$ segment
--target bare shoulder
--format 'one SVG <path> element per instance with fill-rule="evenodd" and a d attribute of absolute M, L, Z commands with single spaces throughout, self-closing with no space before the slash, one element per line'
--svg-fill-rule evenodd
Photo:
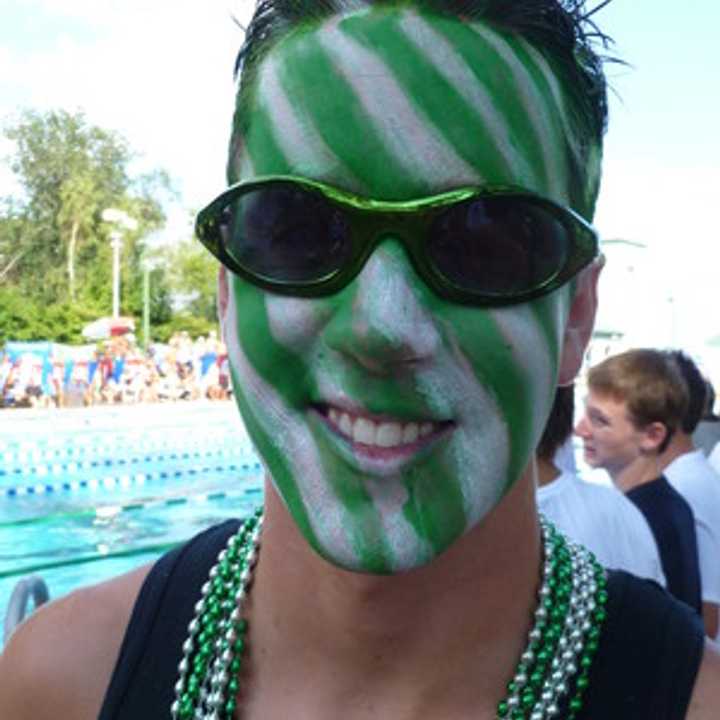
<path fill-rule="evenodd" d="M 720 645 L 707 641 L 700 669 L 695 686 L 686 720 L 717 720 L 720 703 Z"/>
<path fill-rule="evenodd" d="M 5 718 L 40 720 L 62 718 L 66 720 L 95 720 L 98 715 L 136 597 L 151 565 L 147 565 L 103 583 L 78 590 L 58 600 L 41 607 L 15 631 L 0 659 L 0 717 Z"/>

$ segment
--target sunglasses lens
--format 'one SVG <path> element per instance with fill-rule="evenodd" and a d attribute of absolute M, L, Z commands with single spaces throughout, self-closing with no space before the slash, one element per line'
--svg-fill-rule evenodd
<path fill-rule="evenodd" d="M 267 280 L 283 283 L 313 283 L 328 277 L 349 262 L 352 249 L 350 228 L 341 211 L 334 207 L 320 196 L 289 183 L 276 183 L 269 186 L 253 190 L 234 199 L 224 210 L 220 223 L 225 250 L 239 265 L 252 274 Z"/>
<path fill-rule="evenodd" d="M 429 234 L 428 252 L 429 260 L 451 285 L 472 295 L 510 297 L 540 287 L 555 276 L 565 265 L 572 242 L 570 232 L 551 210 L 527 199 L 515 197 L 490 196 L 485 198 L 476 198 L 453 206 L 437 217 Z"/>

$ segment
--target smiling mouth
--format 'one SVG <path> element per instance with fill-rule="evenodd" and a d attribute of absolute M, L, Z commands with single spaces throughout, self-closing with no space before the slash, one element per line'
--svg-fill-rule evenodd
<path fill-rule="evenodd" d="M 331 405 L 327 404 L 313 406 L 332 430 L 357 449 L 368 452 L 399 451 L 412 452 L 440 437 L 454 426 L 454 422 L 423 419 L 407 421 L 385 416 L 374 416 Z"/>

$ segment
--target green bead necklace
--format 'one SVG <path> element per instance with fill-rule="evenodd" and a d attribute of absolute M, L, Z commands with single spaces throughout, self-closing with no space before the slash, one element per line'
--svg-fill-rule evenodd
<path fill-rule="evenodd" d="M 582 707 L 582 697 L 589 683 L 589 674 L 606 614 L 607 597 L 605 571 L 588 550 L 569 541 L 542 517 L 544 558 L 541 587 L 527 646 L 507 687 L 508 694 L 497 706 L 497 720 L 549 720 L 559 715 L 561 700 L 568 698 L 566 720 L 575 720 Z M 261 508 L 242 524 L 221 552 L 202 589 L 183 647 L 171 712 L 174 720 L 232 720 L 235 710 L 248 623 L 242 616 L 243 605 L 249 591 L 258 554 L 263 521 Z"/>

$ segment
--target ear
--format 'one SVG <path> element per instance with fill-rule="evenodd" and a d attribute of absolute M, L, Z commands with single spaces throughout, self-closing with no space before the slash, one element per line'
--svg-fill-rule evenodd
<path fill-rule="evenodd" d="M 643 453 L 650 454 L 657 454 L 661 445 L 665 440 L 668 433 L 668 429 L 662 422 L 655 421 L 642 428 L 642 435 L 640 444 L 640 448 Z"/>
<path fill-rule="evenodd" d="M 220 264 L 218 271 L 218 301 L 218 317 L 223 337 L 226 337 L 225 328 L 229 299 L 229 291 L 227 273 L 226 269 Z"/>
<path fill-rule="evenodd" d="M 571 384 L 574 380 L 582 365 L 585 351 L 591 337 L 598 303 L 597 286 L 600 273 L 604 265 L 604 258 L 601 256 L 588 267 L 583 270 L 578 277 L 564 335 L 560 363 L 558 384 L 562 386 Z"/>

